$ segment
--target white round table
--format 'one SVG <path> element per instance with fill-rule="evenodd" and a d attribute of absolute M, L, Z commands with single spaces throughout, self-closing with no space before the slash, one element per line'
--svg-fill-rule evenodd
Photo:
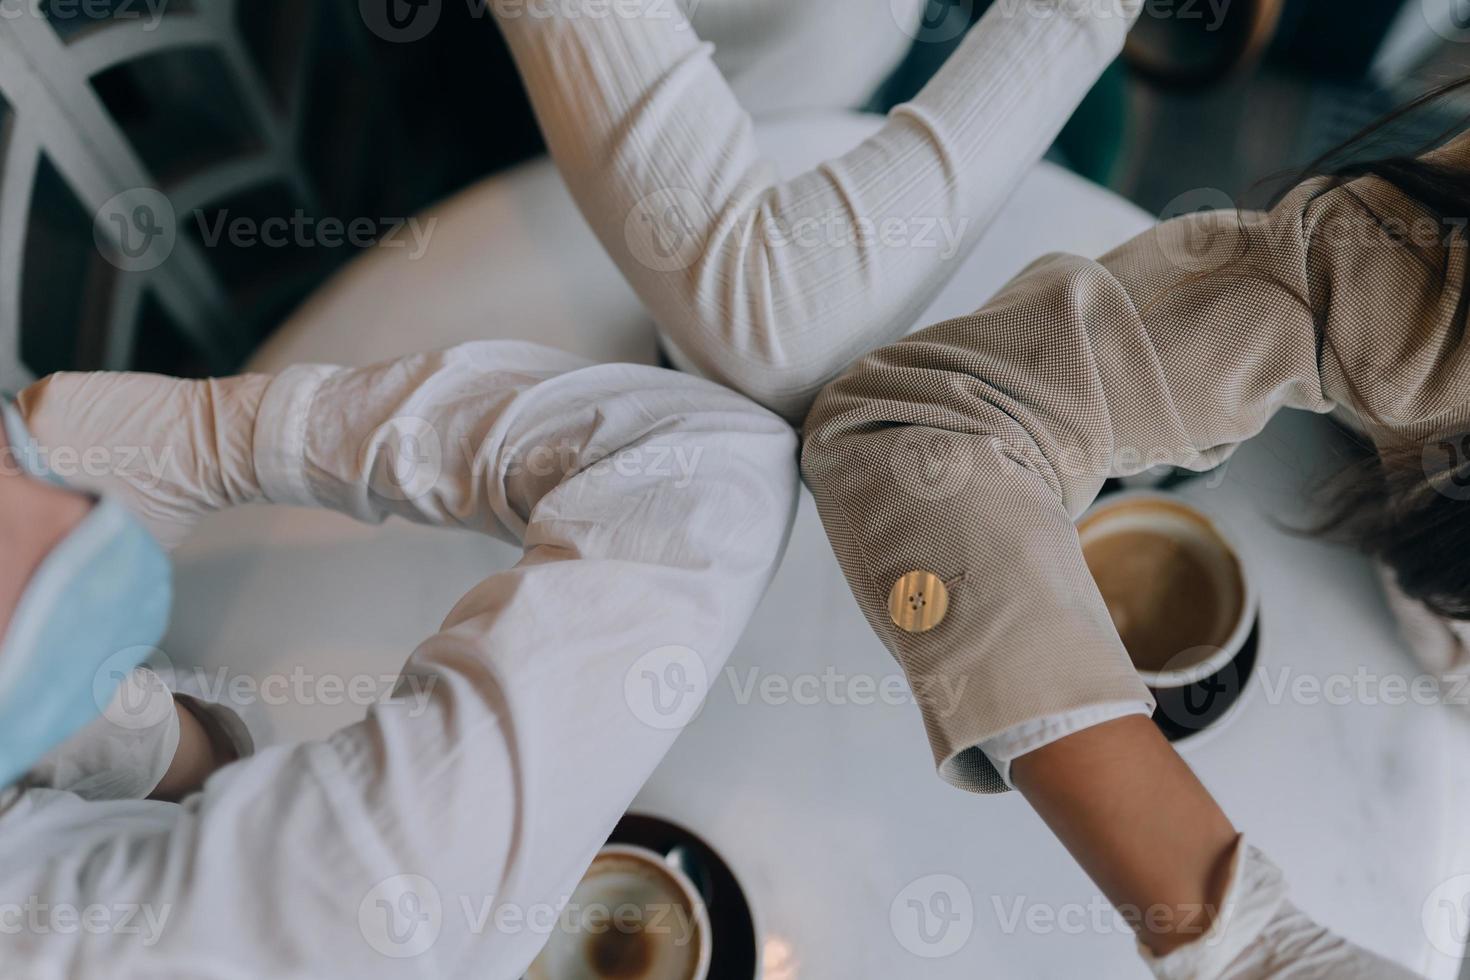
<path fill-rule="evenodd" d="M 1126 927 L 1018 796 L 975 797 L 948 787 L 935 776 L 916 709 L 904 698 L 900 671 L 863 621 L 828 546 L 807 494 L 779 575 L 701 713 L 641 793 L 636 809 L 682 822 L 718 849 L 744 882 L 762 934 L 765 979 L 1145 977 Z M 1393 704 L 1394 677 L 1414 677 L 1368 563 L 1340 549 L 1287 533 L 1272 522 L 1301 516 L 1304 490 L 1330 457 L 1331 425 L 1294 413 L 1280 418 L 1218 474 L 1179 491 L 1229 525 L 1262 589 L 1262 645 L 1255 677 L 1239 711 L 1183 751 L 1238 825 L 1285 869 L 1299 904 L 1358 942 L 1435 978 L 1454 978 L 1466 917 L 1441 884 L 1470 869 L 1463 833 L 1470 794 L 1470 715 L 1439 705 Z M 551 168 L 544 161 L 487 181 L 442 206 L 429 255 L 415 263 L 387 250 L 366 257 L 318 295 L 262 352 L 254 367 L 271 370 L 309 359 L 353 364 L 487 336 L 532 339 L 606 359 L 652 360 L 656 349 L 646 316 L 579 218 Z M 243 674 L 392 675 L 466 589 L 517 555 L 485 538 L 393 523 L 372 529 L 323 512 L 250 508 L 211 519 L 180 553 L 178 613 L 167 647 L 174 660 Z M 1028 178 L 966 267 L 920 322 L 972 310 L 1026 263 L 1050 249 L 1096 254 L 1148 225 L 1146 214 L 1067 173 L 1044 165 Z M 788 172 L 855 143 L 874 121 L 842 115 L 764 127 L 761 138 Z M 292 702 L 266 707 L 280 739 L 314 738 L 361 717 L 361 705 Z"/>

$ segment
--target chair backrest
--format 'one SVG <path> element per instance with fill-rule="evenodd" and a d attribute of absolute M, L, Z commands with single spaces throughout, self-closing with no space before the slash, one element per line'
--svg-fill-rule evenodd
<path fill-rule="evenodd" d="M 187 374 L 217 373 L 235 368 L 284 314 L 357 249 L 387 236 L 393 221 L 458 185 L 479 168 L 480 159 L 451 166 L 455 148 L 435 144 L 453 130 L 423 121 L 452 116 L 483 95 L 464 83 L 437 85 L 434 73 L 474 59 L 445 57 L 445 49 L 477 43 L 455 24 L 408 45 L 370 23 L 379 0 L 20 0 L 0 8 L 0 390 L 18 388 L 29 379 L 58 369 L 133 368 Z M 495 39 L 494 24 L 479 16 L 475 37 Z"/>

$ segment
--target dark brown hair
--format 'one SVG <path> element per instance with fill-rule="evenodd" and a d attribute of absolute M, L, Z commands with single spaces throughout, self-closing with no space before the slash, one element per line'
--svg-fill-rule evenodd
<path fill-rule="evenodd" d="M 1419 442 L 1380 438 L 1376 447 L 1364 443 L 1358 457 L 1321 488 L 1328 515 L 1313 531 L 1352 544 L 1391 567 L 1403 592 L 1442 616 L 1470 621 L 1470 432 L 1449 432 Z M 1425 153 L 1466 129 L 1466 118 L 1414 151 L 1365 160 L 1354 159 L 1378 136 L 1410 114 L 1470 86 L 1470 76 L 1440 86 L 1384 118 L 1310 164 L 1295 180 L 1323 176 L 1322 193 L 1368 175 L 1388 182 L 1421 205 L 1441 225 L 1447 242 L 1463 240 L 1470 211 L 1470 169 L 1422 157 Z M 1454 321 L 1464 343 L 1470 292 L 1461 293 Z M 1334 356 L 1329 337 L 1322 338 L 1324 356 Z M 1442 255 L 1435 274 L 1448 275 Z M 1377 429 L 1376 420 L 1369 415 L 1362 421 Z"/>

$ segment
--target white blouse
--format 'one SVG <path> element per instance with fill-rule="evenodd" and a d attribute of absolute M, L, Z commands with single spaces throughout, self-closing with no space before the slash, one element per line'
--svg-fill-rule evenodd
<path fill-rule="evenodd" d="M 600 365 L 529 343 L 484 342 L 359 370 L 304 366 L 236 388 L 256 393 L 226 406 L 196 384 L 143 375 L 58 375 L 22 397 L 39 443 L 178 448 L 163 478 L 119 472 L 115 490 L 153 525 L 186 523 L 185 502 L 203 511 L 254 500 L 331 508 L 371 522 L 393 515 L 523 543 L 524 560 L 476 585 L 407 660 L 394 698 L 324 741 L 267 748 L 220 771 L 181 806 L 126 798 L 91 802 L 74 792 L 38 786 L 0 796 L 0 974 L 38 980 L 69 977 L 522 977 L 591 859 L 704 696 L 686 685 L 717 676 L 773 574 L 795 512 L 796 437 L 780 419 L 709 381 L 644 366 Z M 649 679 L 683 677 L 686 687 L 648 688 Z"/>
<path fill-rule="evenodd" d="M 753 11 L 778 5 L 720 0 L 696 7 L 694 26 L 665 0 L 556 0 L 553 14 L 531 15 L 521 4 L 491 5 L 521 72 L 553 157 L 586 219 L 655 320 L 675 361 L 727 384 L 799 423 L 820 388 L 858 356 L 903 334 L 948 280 L 1025 173 L 1033 166 L 1121 46 L 1143 0 L 1030 0 L 995 4 L 916 99 L 894 109 L 884 127 L 850 152 L 784 182 L 756 145 L 750 112 L 784 104 L 822 102 L 876 81 L 891 68 L 891 58 L 874 62 L 865 76 L 851 62 L 912 44 L 919 4 L 906 0 L 785 0 L 784 13 L 757 28 Z M 731 39 L 724 54 L 693 28 Z M 788 17 L 801 25 L 793 35 L 779 29 Z M 860 102 L 867 92 L 848 92 L 847 104 Z"/>

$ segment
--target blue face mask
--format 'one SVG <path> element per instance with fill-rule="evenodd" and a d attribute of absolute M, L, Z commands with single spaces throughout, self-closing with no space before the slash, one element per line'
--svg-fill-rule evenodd
<path fill-rule="evenodd" d="M 98 717 L 125 677 L 152 653 L 165 634 L 172 595 L 171 563 L 151 535 L 118 502 L 103 498 L 77 527 L 47 555 L 31 579 L 7 627 L 0 625 L 0 789 L 15 781 L 47 753 Z M 0 400 L 10 451 L 0 464 L 21 467 L 33 476 L 62 483 L 47 471 L 40 453 L 14 408 Z"/>

